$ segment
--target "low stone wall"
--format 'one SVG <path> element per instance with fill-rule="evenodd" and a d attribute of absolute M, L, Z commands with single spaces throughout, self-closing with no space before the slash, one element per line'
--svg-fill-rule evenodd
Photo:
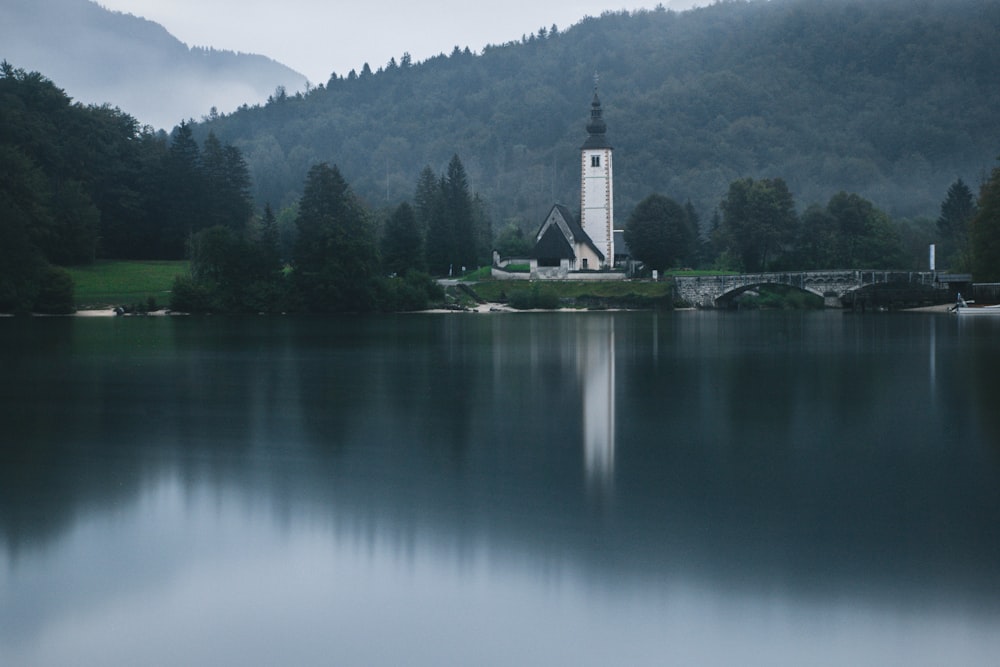
<path fill-rule="evenodd" d="M 510 272 L 495 266 L 491 268 L 491 275 L 495 280 L 516 281 L 526 281 L 531 279 L 531 274 L 527 272 Z"/>
<path fill-rule="evenodd" d="M 558 267 L 539 267 L 530 273 L 531 279 L 542 280 L 587 281 L 601 282 L 599 281 L 616 281 L 625 280 L 627 276 L 624 272 L 588 271 L 577 272 L 571 271 L 567 271 Z"/>
<path fill-rule="evenodd" d="M 597 271 L 577 272 L 569 271 L 561 267 L 539 267 L 530 272 L 509 272 L 495 266 L 490 269 L 493 279 L 506 281 L 549 280 L 576 281 L 618 281 L 627 279 L 625 272 L 611 272 Z"/>

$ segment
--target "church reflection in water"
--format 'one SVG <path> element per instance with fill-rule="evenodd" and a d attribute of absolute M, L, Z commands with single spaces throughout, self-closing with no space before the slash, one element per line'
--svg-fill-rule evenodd
<path fill-rule="evenodd" d="M 582 389 L 583 439 L 584 463 L 588 486 L 609 489 L 613 484 L 615 457 L 615 334 L 613 317 L 584 317 L 577 332 L 577 367 Z"/>

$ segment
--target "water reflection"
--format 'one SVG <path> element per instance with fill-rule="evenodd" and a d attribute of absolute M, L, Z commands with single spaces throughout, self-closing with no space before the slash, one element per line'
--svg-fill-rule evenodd
<path fill-rule="evenodd" d="M 935 646 L 945 647 L 951 663 L 974 664 L 999 646 L 989 631 L 1000 617 L 1000 477 L 996 401 L 1000 354 L 992 329 L 959 327 L 953 319 L 898 316 L 586 313 L 578 316 L 542 315 L 295 319 L 291 318 L 0 322 L 4 374 L 0 379 L 0 410 L 7 429 L 0 458 L 0 664 L 138 663 L 143 645 L 181 662 L 319 662 L 333 654 L 363 664 L 497 662 L 660 664 L 664 656 L 694 664 L 730 664 L 747 654 L 730 646 L 704 653 L 712 637 L 729 636 L 767 664 L 882 663 L 904 654 L 926 664 Z M 125 646 L 118 661 L 95 646 Z M 870 628 L 893 627 L 890 639 Z"/>
<path fill-rule="evenodd" d="M 588 481 L 599 488 L 609 490 L 613 482 L 615 449 L 615 397 L 616 393 L 615 358 L 615 320 L 611 318 L 585 318 L 579 322 L 577 332 L 577 367 L 583 384 L 584 462 Z"/>

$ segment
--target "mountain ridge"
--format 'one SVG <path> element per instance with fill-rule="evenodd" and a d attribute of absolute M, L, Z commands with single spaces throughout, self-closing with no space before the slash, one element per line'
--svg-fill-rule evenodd
<path fill-rule="evenodd" d="M 774 0 L 770 2 L 726 2 L 685 11 L 605 12 L 558 32 L 534 33 L 521 41 L 485 47 L 480 55 L 459 49 L 406 67 L 394 60 L 377 70 L 336 77 L 308 92 L 289 95 L 200 124 L 194 131 L 203 136 L 210 130 L 243 149 L 255 179 L 257 202 L 283 206 L 295 202 L 308 167 L 322 161 L 338 164 L 356 192 L 376 207 L 410 199 L 419 171 L 427 164 L 439 173 L 453 153 L 460 155 L 475 189 L 489 202 L 497 225 L 512 221 L 526 229 L 535 228 L 553 202 L 579 204 L 578 149 L 582 142 L 595 71 L 600 73 L 600 89 L 610 141 L 616 146 L 615 208 L 619 226 L 636 203 L 652 191 L 693 202 L 705 221 L 731 182 L 744 176 L 787 179 L 800 210 L 844 190 L 858 193 L 899 217 L 934 216 L 949 184 L 959 175 L 974 184 L 990 167 L 1000 145 L 1000 88 L 991 84 L 1000 60 L 990 38 L 1000 33 L 1000 3 L 981 0 L 887 0 L 883 2 Z"/>
<path fill-rule="evenodd" d="M 181 121 L 210 114 L 212 108 L 230 112 L 243 104 L 264 101 L 279 85 L 293 90 L 305 86 L 306 77 L 266 56 L 187 46 L 159 24 L 130 14 L 109 10 L 89 0 L 47 0 L 43 4 L 30 0 L 7 0 L 0 8 L 0 56 L 19 68 L 42 72 L 78 101 L 91 104 L 110 104 L 157 128 L 169 129 Z"/>

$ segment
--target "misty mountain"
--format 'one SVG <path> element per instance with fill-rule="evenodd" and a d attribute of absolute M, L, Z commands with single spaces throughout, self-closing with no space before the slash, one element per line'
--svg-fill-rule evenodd
<path fill-rule="evenodd" d="M 462 157 L 473 189 L 485 199 L 498 228 L 509 221 L 534 230 L 554 201 L 579 207 L 579 156 L 597 71 L 609 139 L 615 147 L 615 208 L 620 224 L 639 200 L 654 192 L 693 203 L 705 223 L 732 181 L 742 177 L 785 178 L 801 210 L 842 190 L 858 193 L 896 216 L 935 216 L 950 183 L 959 177 L 976 186 L 1000 152 L 1000 48 L 1000 3 L 993 0 L 773 0 L 769 2 L 724 2 L 680 13 L 662 10 L 606 13 L 561 30 L 543 29 L 517 42 L 486 47 L 480 55 L 461 49 L 415 64 L 403 58 L 336 77 L 307 93 L 284 96 L 195 127 L 200 138 L 210 130 L 243 150 L 254 176 L 256 200 L 283 207 L 297 200 L 308 168 L 319 161 L 337 164 L 355 191 L 373 206 L 389 206 L 411 198 L 420 170 L 428 164 L 439 174 L 454 153 Z"/>
<path fill-rule="evenodd" d="M 280 85 L 296 91 L 305 85 L 306 77 L 264 56 L 188 47 L 156 23 L 127 14 L 109 11 L 88 0 L 4 0 L 0 5 L 0 57 L 19 68 L 41 72 L 64 88 L 69 95 L 83 103 L 116 105 L 145 124 L 168 129 L 185 119 L 203 117 L 215 106 L 219 111 L 232 111 L 241 105 L 265 101 Z"/>

